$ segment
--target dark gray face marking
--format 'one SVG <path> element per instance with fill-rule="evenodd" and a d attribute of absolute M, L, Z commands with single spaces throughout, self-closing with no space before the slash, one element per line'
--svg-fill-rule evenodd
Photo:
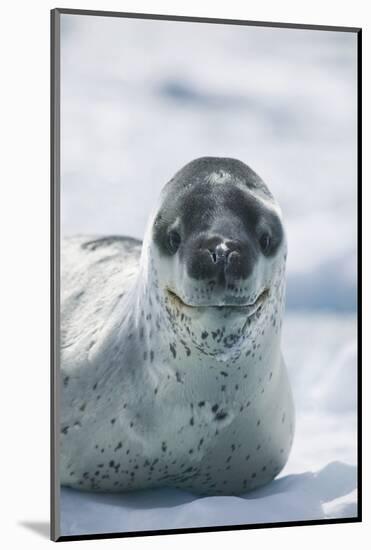
<path fill-rule="evenodd" d="M 201 287 L 204 292 L 212 292 L 220 285 L 226 285 L 232 291 L 238 292 L 233 283 L 249 278 L 259 254 L 270 257 L 275 255 L 282 241 L 283 231 L 279 217 L 250 192 L 257 190 L 268 199 L 272 198 L 270 192 L 260 178 L 246 165 L 234 159 L 204 157 L 191 162 L 178 172 L 164 189 L 163 204 L 153 224 L 153 240 L 163 255 L 168 256 L 179 254 L 186 266 L 188 275 L 196 281 L 202 281 L 207 287 Z M 218 169 L 230 175 L 223 185 L 216 184 L 211 180 Z M 201 337 L 207 338 L 207 330 Z"/>

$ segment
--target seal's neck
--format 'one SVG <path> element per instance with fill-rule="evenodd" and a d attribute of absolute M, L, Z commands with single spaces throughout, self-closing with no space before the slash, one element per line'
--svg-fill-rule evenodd
<path fill-rule="evenodd" d="M 140 266 L 140 273 L 130 294 L 126 297 L 127 321 L 122 327 L 136 343 L 136 354 L 140 354 L 137 362 L 150 366 L 166 365 L 170 370 L 179 371 L 190 368 L 194 369 L 196 364 L 209 364 L 222 369 L 232 365 L 235 370 L 245 368 L 247 363 L 259 364 L 265 362 L 267 355 L 276 354 L 280 341 L 283 295 L 284 289 L 274 292 L 265 305 L 264 310 L 250 318 L 238 315 L 231 308 L 209 308 L 209 311 L 199 311 L 195 308 L 186 307 L 173 298 L 160 283 L 155 263 L 151 257 L 148 247 L 144 246 Z M 122 341 L 126 342 L 127 338 L 122 337 Z"/>

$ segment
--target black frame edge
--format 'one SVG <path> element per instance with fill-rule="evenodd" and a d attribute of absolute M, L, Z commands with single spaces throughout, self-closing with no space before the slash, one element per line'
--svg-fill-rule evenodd
<path fill-rule="evenodd" d="M 357 472 L 358 494 L 358 516 L 360 521 L 362 521 L 362 506 L 363 502 L 362 485 L 362 470 L 363 466 L 362 459 L 362 28 L 357 31 L 357 356 L 357 443 Z"/>
<path fill-rule="evenodd" d="M 192 534 L 213 532 L 228 531 L 254 530 L 258 529 L 281 528 L 300 526 L 307 527 L 319 525 L 330 525 L 339 524 L 358 523 L 362 521 L 357 517 L 352 518 L 337 518 L 326 520 L 309 520 L 271 523 L 251 524 L 242 524 L 222 526 L 172 529 L 124 532 L 119 532 L 79 535 L 64 535 L 59 537 L 57 542 L 64 542 L 82 540 L 94 540 L 120 538 L 126 538 L 152 536 L 158 536 L 180 534 Z"/>
<path fill-rule="evenodd" d="M 50 48 L 50 69 L 51 73 L 50 90 L 50 197 L 51 203 L 50 236 L 50 257 L 51 261 L 50 284 L 50 297 L 51 301 L 50 314 L 50 329 L 51 333 L 50 352 L 50 376 L 51 380 L 50 395 L 50 455 L 51 459 L 50 468 L 50 538 L 54 541 L 58 541 L 60 536 L 59 513 L 59 500 L 60 496 L 58 466 L 59 432 L 56 428 L 57 424 L 59 402 L 58 398 L 59 378 L 58 374 L 59 364 L 59 340 L 58 336 L 59 326 L 59 201 L 60 183 L 59 179 L 60 169 L 59 139 L 60 127 L 60 12 L 56 9 L 50 12 L 51 21 Z"/>
<path fill-rule="evenodd" d="M 182 16 L 167 14 L 160 14 L 128 12 L 123 12 L 99 10 L 69 9 L 71 8 L 55 8 L 60 14 L 93 16 L 131 18 L 142 19 L 159 20 L 202 23 L 253 26 L 284 28 L 300 29 L 326 31 L 357 32 L 361 29 L 358 27 L 353 27 L 311 24 L 290 23 L 261 21 L 254 21 L 246 20 L 191 16 Z"/>

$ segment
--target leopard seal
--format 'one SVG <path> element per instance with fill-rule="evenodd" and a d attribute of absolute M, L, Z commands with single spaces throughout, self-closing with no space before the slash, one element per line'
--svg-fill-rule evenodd
<path fill-rule="evenodd" d="M 165 186 L 150 218 L 143 242 L 126 237 L 77 236 L 63 240 L 61 260 L 61 373 L 60 480 L 64 486 L 93 491 L 128 491 L 168 486 L 203 495 L 241 494 L 267 483 L 279 473 L 287 461 L 294 435 L 294 407 L 291 389 L 280 345 L 285 293 L 286 240 L 280 209 L 266 185 L 254 171 L 241 161 L 229 158 L 203 157 L 186 164 Z"/>

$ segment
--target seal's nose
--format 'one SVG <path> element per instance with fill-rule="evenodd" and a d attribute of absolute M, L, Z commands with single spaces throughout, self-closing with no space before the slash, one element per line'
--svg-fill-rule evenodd
<path fill-rule="evenodd" d="M 213 263 L 218 264 L 216 263 L 222 264 L 220 263 L 226 264 L 229 260 L 229 256 L 233 249 L 233 245 L 230 241 L 227 245 L 224 241 L 216 242 L 216 244 L 214 239 L 214 241 L 207 246 L 207 250 L 209 253 Z M 235 255 L 239 255 L 239 252 L 237 250 L 237 244 L 234 252 Z"/>
<path fill-rule="evenodd" d="M 237 240 L 229 239 L 225 239 L 216 236 L 200 238 L 193 248 L 188 259 L 188 271 L 191 276 L 197 279 L 214 279 L 222 283 L 223 281 L 247 278 L 252 270 L 254 259 L 254 253 L 248 243 Z"/>

